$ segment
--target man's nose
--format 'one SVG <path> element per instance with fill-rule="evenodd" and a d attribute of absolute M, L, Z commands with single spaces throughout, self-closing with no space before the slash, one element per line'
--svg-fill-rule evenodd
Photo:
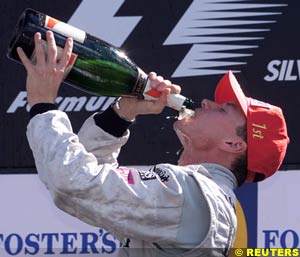
<path fill-rule="evenodd" d="M 218 107 L 218 104 L 212 101 L 207 99 L 203 99 L 201 103 L 201 108 L 206 109 L 213 109 Z"/>

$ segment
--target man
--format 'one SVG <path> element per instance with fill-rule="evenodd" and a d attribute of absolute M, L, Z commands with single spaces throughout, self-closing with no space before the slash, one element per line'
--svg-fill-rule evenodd
<path fill-rule="evenodd" d="M 47 61 L 42 50 L 40 33 L 35 34 L 36 65 L 32 64 L 21 49 L 17 51 L 27 71 L 27 94 L 32 118 L 28 126 L 27 135 L 34 156 L 37 169 L 41 179 L 50 191 L 56 205 L 66 212 L 92 225 L 103 227 L 124 241 L 124 247 L 120 251 L 120 256 L 227 256 L 234 240 L 236 230 L 235 199 L 233 190 L 245 181 L 254 182 L 262 180 L 274 174 L 283 161 L 289 141 L 284 118 L 280 108 L 245 97 L 233 74 L 229 71 L 220 81 L 215 93 L 215 102 L 204 99 L 200 108 L 196 109 L 194 115 L 175 122 L 174 128 L 184 148 L 177 165 L 167 164 L 156 165 L 151 171 L 145 171 L 122 167 L 118 167 L 117 159 L 120 149 L 126 142 L 129 136 L 128 128 L 139 114 L 160 113 L 166 105 L 168 96 L 171 92 L 180 93 L 180 87 L 174 85 L 153 73 L 149 75 L 152 87 L 163 92 L 157 101 L 146 101 L 124 98 L 101 114 L 95 114 L 86 121 L 77 136 L 73 133 L 70 122 L 66 114 L 57 110 L 54 104 L 72 49 L 72 39 L 68 39 L 61 57 L 57 62 L 57 52 L 53 34 L 47 31 L 48 48 Z"/>

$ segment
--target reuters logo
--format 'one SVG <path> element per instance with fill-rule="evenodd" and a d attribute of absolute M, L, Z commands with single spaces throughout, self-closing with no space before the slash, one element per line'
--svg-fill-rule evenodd
<path fill-rule="evenodd" d="M 241 256 L 243 256 L 244 252 L 242 249 L 238 248 L 234 250 L 234 255 L 238 257 Z"/>

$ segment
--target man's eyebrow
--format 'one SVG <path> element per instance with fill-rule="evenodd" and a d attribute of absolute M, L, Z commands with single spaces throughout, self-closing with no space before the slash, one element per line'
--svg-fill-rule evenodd
<path fill-rule="evenodd" d="M 223 105 L 226 107 L 230 107 L 228 108 L 233 109 L 235 110 L 239 109 L 239 107 L 238 103 L 234 102 L 227 102 Z"/>
<path fill-rule="evenodd" d="M 228 106 L 235 109 L 239 107 L 238 106 L 237 103 L 233 102 L 228 102 L 224 104 L 226 105 L 224 106 Z"/>

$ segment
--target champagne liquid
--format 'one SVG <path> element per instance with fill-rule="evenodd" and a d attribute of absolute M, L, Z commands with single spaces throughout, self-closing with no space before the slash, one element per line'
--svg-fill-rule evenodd
<path fill-rule="evenodd" d="M 186 118 L 189 117 L 193 116 L 195 112 L 193 110 L 189 109 L 184 106 L 183 106 L 179 112 L 179 115 L 177 116 L 167 116 L 166 119 L 169 120 L 173 119 L 174 120 L 181 120 Z"/>
<path fill-rule="evenodd" d="M 187 107 L 182 107 L 179 113 L 178 121 L 179 120 L 181 120 L 186 118 L 189 117 L 193 116 L 195 112 L 192 110 L 185 108 Z"/>

